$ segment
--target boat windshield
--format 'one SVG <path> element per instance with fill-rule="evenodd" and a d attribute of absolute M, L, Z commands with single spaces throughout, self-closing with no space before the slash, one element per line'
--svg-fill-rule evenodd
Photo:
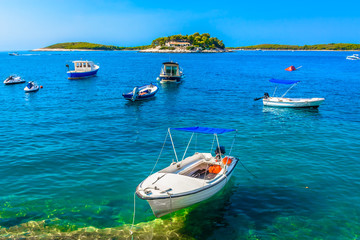
<path fill-rule="evenodd" d="M 176 75 L 177 73 L 178 67 L 176 66 L 166 66 L 165 71 L 166 74 L 169 75 Z"/>

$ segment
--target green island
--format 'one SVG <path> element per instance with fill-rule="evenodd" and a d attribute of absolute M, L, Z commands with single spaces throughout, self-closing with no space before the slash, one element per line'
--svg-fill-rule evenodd
<path fill-rule="evenodd" d="M 264 50 L 330 50 L 334 51 L 339 50 L 337 51 L 346 50 L 360 50 L 360 44 L 340 43 L 331 43 L 329 44 L 323 44 L 307 45 L 301 46 L 295 45 L 291 45 L 269 44 L 263 44 L 250 46 L 238 47 L 232 47 L 227 49 L 234 49 L 255 50 L 259 49 Z"/>
<path fill-rule="evenodd" d="M 154 47 L 159 46 L 165 48 L 169 45 L 173 44 L 174 45 L 177 43 L 188 43 L 187 49 L 190 50 L 197 48 L 208 49 L 217 49 L 215 48 L 224 49 L 225 47 L 223 41 L 215 37 L 211 37 L 209 33 L 207 33 L 199 34 L 198 32 L 191 35 L 183 35 L 179 34 L 166 37 L 161 37 L 154 40 L 153 40 L 151 45 Z"/>
<path fill-rule="evenodd" d="M 103 50 L 107 51 L 118 50 L 140 50 L 149 48 L 152 46 L 148 46 L 128 47 L 122 47 L 110 45 L 97 44 L 93 43 L 83 42 L 67 42 L 65 43 L 60 43 L 48 46 L 42 49 L 46 50 L 47 49 L 64 49 L 73 50 L 77 49 L 88 50 Z"/>

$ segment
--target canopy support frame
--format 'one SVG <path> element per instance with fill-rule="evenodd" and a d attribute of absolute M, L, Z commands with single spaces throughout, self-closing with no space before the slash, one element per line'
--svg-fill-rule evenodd
<path fill-rule="evenodd" d="M 280 97 L 282 98 L 295 86 L 299 83 L 295 83 Z"/>

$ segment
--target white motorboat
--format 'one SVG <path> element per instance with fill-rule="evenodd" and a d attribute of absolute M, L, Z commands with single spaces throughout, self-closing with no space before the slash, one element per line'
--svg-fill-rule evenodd
<path fill-rule="evenodd" d="M 282 84 L 292 84 L 290 88 L 280 97 L 276 97 L 274 96 L 277 88 L 276 86 L 273 96 L 274 97 L 270 97 L 268 93 L 265 93 L 263 97 L 254 99 L 255 100 L 263 99 L 263 105 L 265 106 L 278 107 L 301 108 L 316 108 L 320 106 L 326 98 L 285 98 L 285 96 L 291 88 L 292 88 L 300 82 L 301 81 L 293 80 L 292 80 L 270 79 L 269 81 L 273 83 Z"/>
<path fill-rule="evenodd" d="M 176 211 L 207 199 L 214 195 L 222 189 L 230 179 L 239 160 L 231 155 L 231 149 L 229 155 L 225 155 L 225 148 L 219 145 L 218 134 L 235 131 L 237 130 L 232 129 L 205 128 L 206 127 L 192 127 L 188 128 L 170 128 L 173 130 L 192 132 L 191 137 L 183 156 L 179 162 L 169 127 L 168 131 L 175 154 L 176 162 L 174 161 L 167 167 L 151 175 L 139 184 L 136 190 L 137 196 L 142 199 L 147 200 L 155 216 L 160 217 L 169 213 Z M 211 134 L 214 136 L 213 144 L 216 140 L 217 145 L 214 158 L 211 153 L 199 153 L 197 152 L 193 155 L 184 159 L 190 144 L 193 137 L 196 133 Z"/>
<path fill-rule="evenodd" d="M 4 84 L 6 85 L 17 84 L 21 83 L 25 83 L 25 79 L 24 81 L 20 76 L 12 75 L 10 76 L 5 80 L 4 79 Z"/>
<path fill-rule="evenodd" d="M 35 92 L 39 90 L 39 86 L 35 83 L 32 81 L 30 81 L 24 89 L 25 92 Z"/>
<path fill-rule="evenodd" d="M 359 54 L 352 54 L 354 55 L 348 56 L 345 58 L 348 60 L 360 60 Z"/>
<path fill-rule="evenodd" d="M 160 83 L 180 83 L 182 80 L 184 76 L 183 72 L 180 68 L 178 63 L 170 61 L 171 62 L 164 62 L 159 76 L 159 77 L 156 79 L 160 81 Z"/>

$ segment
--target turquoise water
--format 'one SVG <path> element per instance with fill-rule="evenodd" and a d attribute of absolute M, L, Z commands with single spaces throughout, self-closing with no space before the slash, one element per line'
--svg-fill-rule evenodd
<path fill-rule="evenodd" d="M 4 52 L 0 53 L 0 76 L 3 81 L 9 74 L 16 73 L 28 81 L 35 81 L 44 87 L 38 93 L 24 94 L 24 84 L 0 87 L 0 159 L 0 238 L 40 236 L 44 238 L 130 238 L 129 230 L 132 220 L 135 187 L 150 173 L 159 153 L 168 127 L 205 126 L 238 129 L 236 148 L 232 151 L 256 177 L 250 174 L 239 163 L 231 181 L 224 190 L 209 200 L 157 220 L 144 200 L 136 199 L 136 215 L 134 238 L 235 239 L 359 239 L 360 233 L 360 130 L 360 62 L 344 60 L 354 52 L 278 52 L 272 51 L 256 52 L 240 51 L 235 53 L 212 54 L 152 54 L 132 52 L 21 52 L 21 56 L 13 57 Z M 268 108 L 252 100 L 266 92 L 273 93 L 274 85 L 266 81 L 271 77 L 302 80 L 290 93 L 288 97 L 326 97 L 325 103 L 317 110 Z M 125 101 L 121 95 L 135 86 L 154 82 L 160 71 L 161 63 L 170 59 L 179 62 L 187 77 L 181 85 L 161 85 L 156 98 L 148 101 L 134 103 Z M 92 60 L 101 66 L 97 77 L 81 80 L 67 80 L 65 65 L 76 59 Z M 189 152 L 209 151 L 213 139 L 199 135 L 196 146 L 191 147 Z M 157 169 L 167 166 L 173 157 L 168 141 Z M 174 140 L 181 152 L 185 147 L 190 134 L 174 133 Z M 228 134 L 220 137 L 221 144 L 230 149 L 232 135 Z M 303 66 L 298 72 L 283 71 L 290 65 Z"/>

